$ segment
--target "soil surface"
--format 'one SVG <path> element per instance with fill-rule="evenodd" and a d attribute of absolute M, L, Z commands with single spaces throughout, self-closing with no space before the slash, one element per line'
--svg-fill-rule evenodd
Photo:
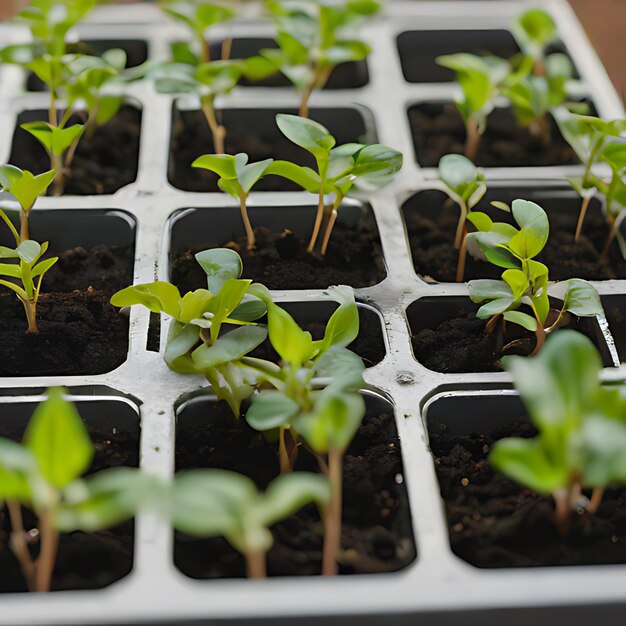
<path fill-rule="evenodd" d="M 386 354 L 380 319 L 375 313 L 359 308 L 359 317 L 360 325 L 358 337 L 347 347 L 362 358 L 366 367 L 371 367 L 382 361 Z M 303 330 L 310 332 L 314 340 L 319 340 L 323 338 L 328 318 L 312 322 L 300 322 L 296 314 L 295 318 Z M 249 355 L 278 363 L 279 357 L 272 347 L 269 338 Z"/>
<path fill-rule="evenodd" d="M 579 242 L 574 241 L 576 215 L 572 226 L 572 215 L 567 216 L 560 213 L 549 213 L 550 225 L 550 236 L 546 247 L 536 259 L 550 267 L 550 280 L 565 280 L 571 278 L 580 278 L 590 280 L 606 280 L 626 277 L 626 262 L 621 254 L 617 242 L 613 243 L 608 258 L 602 258 L 601 254 L 610 230 L 602 214 L 587 214 Z M 432 209 L 435 204 L 437 208 L 434 218 L 431 213 L 424 214 L 417 205 L 409 211 L 405 209 L 404 214 L 415 270 L 428 281 L 455 282 L 458 253 L 453 244 L 458 217 L 458 209 L 443 193 L 439 194 L 424 196 L 424 208 Z M 499 278 L 503 270 L 483 261 L 476 261 L 468 254 L 464 279 Z M 505 212 L 480 205 L 475 210 L 485 211 L 495 220 L 513 222 Z"/>
<path fill-rule="evenodd" d="M 469 305 L 455 310 L 451 309 L 449 315 L 433 328 L 420 327 L 420 317 L 409 309 L 408 313 L 412 336 L 412 346 L 416 358 L 425 368 L 444 373 L 468 373 L 502 371 L 500 357 L 508 355 L 529 355 L 535 347 L 535 336 L 514 324 L 507 324 L 503 335 L 501 320 L 492 333 L 485 334 L 486 320 L 479 320 L 474 313 L 478 309 Z M 579 319 L 566 313 L 563 319 L 570 319 L 565 327 L 577 330 L 588 336 L 597 346 L 597 340 L 593 331 L 593 321 L 586 319 Z M 520 341 L 513 347 L 508 349 L 503 353 L 502 348 L 512 341 Z"/>
<path fill-rule="evenodd" d="M 225 149 L 228 154 L 247 153 L 251 163 L 271 158 L 290 161 L 304 166 L 315 167 L 315 162 L 312 156 L 282 135 L 275 122 L 275 115 L 282 111 L 263 109 L 226 109 L 217 113 L 227 130 Z M 173 120 L 168 181 L 175 187 L 186 191 L 205 192 L 220 191 L 217 185 L 217 176 L 209 171 L 191 167 L 192 162 L 200 156 L 214 152 L 213 141 L 206 119 L 199 111 L 175 111 Z M 332 110 L 312 109 L 310 117 L 326 126 L 335 137 L 338 145 L 350 142 L 362 142 L 366 131 L 363 119 L 358 111 L 350 109 Z M 277 176 L 267 176 L 254 186 L 255 191 L 298 191 L 302 189 L 290 181 Z M 296 110 L 284 110 L 285 113 L 295 114 Z"/>
<path fill-rule="evenodd" d="M 486 130 L 480 143 L 476 164 L 485 167 L 510 167 L 564 165 L 579 164 L 579 159 L 561 135 L 555 123 L 551 121 L 551 140 L 548 146 L 533 139 L 528 130 L 519 126 L 511 110 L 497 107 L 489 116 Z M 417 105 L 410 108 L 408 114 L 418 163 L 424 167 L 437 167 L 442 156 L 451 153 L 463 153 L 466 133 L 462 118 L 454 103 Z"/>
<path fill-rule="evenodd" d="M 408 565 L 415 557 L 415 547 L 413 539 L 399 443 L 393 415 L 374 411 L 369 413 L 345 456 L 342 548 L 340 559 L 340 574 L 349 574 L 397 571 Z M 265 488 L 279 473 L 276 445 L 268 443 L 259 433 L 250 429 L 244 421 L 235 421 L 225 405 L 203 403 L 194 416 L 180 415 L 177 431 L 177 470 L 193 468 L 219 468 L 240 472 L 253 478 L 260 488 Z M 273 528 L 275 543 L 268 556 L 268 575 L 319 575 L 321 566 L 322 526 L 316 506 L 308 506 Z M 223 539 L 198 539 L 176 532 L 174 557 L 176 566 L 186 575 L 197 579 L 240 577 L 245 576 L 245 560 Z M 317 471 L 317 464 L 307 451 L 300 450 L 296 470 Z"/>
<path fill-rule="evenodd" d="M 608 490 L 596 515 L 590 515 L 582 510 L 572 515 L 570 532 L 564 538 L 557 533 L 553 520 L 554 507 L 551 498 L 538 495 L 494 472 L 487 458 L 495 441 L 508 436 L 529 437 L 535 434 L 531 425 L 520 420 L 513 425 L 503 426 L 492 434 L 476 433 L 452 436 L 442 424 L 431 428 L 430 445 L 435 457 L 435 466 L 446 508 L 452 550 L 461 558 L 480 568 L 529 567 L 564 565 L 588 565 L 626 563 L 626 489 Z M 510 415 L 502 418 L 511 421 L 518 416 Z"/>
<path fill-rule="evenodd" d="M 111 194 L 136 180 L 138 168 L 139 148 L 141 125 L 141 112 L 132 106 L 123 106 L 117 115 L 106 124 L 97 128 L 91 139 L 85 135 L 81 140 L 68 174 L 64 194 L 69 195 L 84 195 Z M 19 115 L 11 151 L 11 163 L 21 168 L 40 173 L 50 169 L 50 162 L 46 152 L 39 142 L 27 132 L 19 127 L 20 124 L 31 121 L 47 119 L 47 113 L 43 111 L 28 111 Z M 69 125 L 82 122 L 76 115 L 70 119 Z"/>
<path fill-rule="evenodd" d="M 61 535 L 58 556 L 52 583 L 52 590 L 97 589 L 107 586 L 129 574 L 133 565 L 134 539 L 134 523 L 130 521 L 111 529 L 94 533 L 75 532 Z M 96 455 L 89 473 L 120 466 L 139 466 L 139 437 L 138 424 L 133 427 L 105 419 L 96 419 L 92 419 L 87 425 L 96 449 Z M 7 545 L 10 525 L 6 511 L 0 510 L 0 593 L 27 591 L 17 562 Z M 22 438 L 25 422 L 19 427 L 0 426 L 0 436 L 18 441 Z M 36 528 L 36 518 L 24 509 L 26 529 Z M 38 544 L 34 544 L 30 550 L 34 559 L 37 555 Z M 113 409 L 119 403 L 110 403 Z"/>
<path fill-rule="evenodd" d="M 99 374 L 113 370 L 126 360 L 128 345 L 128 319 L 108 303 L 112 294 L 132 283 L 133 274 L 132 251 L 112 249 L 100 244 L 88 251 L 80 247 L 62 252 L 60 259 L 44 278 L 38 309 L 39 334 L 25 334 L 27 326 L 22 305 L 14 295 L 3 289 L 0 295 L 0 316 L 3 320 L 3 339 L 0 351 L 0 376 L 15 376 Z"/>
<path fill-rule="evenodd" d="M 243 257 L 244 277 L 264 284 L 271 289 L 312 289 L 344 284 L 357 288 L 371 286 L 383 280 L 386 275 L 379 236 L 373 229 L 363 224 L 351 227 L 338 222 L 334 227 L 325 258 L 306 253 L 307 242 L 288 231 L 278 233 L 263 227 L 255 229 L 257 244 L 256 251 L 247 251 L 245 236 L 233 241 L 225 242 L 220 246 L 234 249 Z M 193 256 L 198 250 L 172 252 L 171 263 L 172 282 L 184 292 L 206 286 L 206 276 Z"/>

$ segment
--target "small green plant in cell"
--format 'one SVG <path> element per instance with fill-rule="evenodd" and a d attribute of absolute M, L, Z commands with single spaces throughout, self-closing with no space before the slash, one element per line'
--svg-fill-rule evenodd
<path fill-rule="evenodd" d="M 556 25 L 550 14 L 541 9 L 529 9 L 521 14 L 514 20 L 511 29 L 524 57 L 522 63 L 528 65 L 527 58 L 530 62 L 530 69 L 535 76 L 545 76 L 548 72 L 546 66 L 547 53 L 549 46 L 557 41 L 558 34 Z"/>
<path fill-rule="evenodd" d="M 473 212 L 467 216 L 478 231 L 468 234 L 468 250 L 475 256 L 505 270 L 501 280 L 480 279 L 468 283 L 471 300 L 482 305 L 476 314 L 478 318 L 488 320 L 486 331 L 492 332 L 499 320 L 518 325 L 535 334 L 536 342 L 532 354 L 536 354 L 543 346 L 546 336 L 558 328 L 567 311 L 579 317 L 590 317 L 604 314 L 598 293 L 592 285 L 581 279 L 566 280 L 567 287 L 561 308 L 557 310 L 552 310 L 548 294 L 549 268 L 535 259 L 546 245 L 549 234 L 549 222 L 546 212 L 536 203 L 518 199 L 512 203 L 512 215 L 519 227 L 507 223 L 493 222 L 485 213 Z M 517 340 L 505 346 L 505 350 L 517 344 Z"/>
<path fill-rule="evenodd" d="M 541 353 L 534 358 L 506 357 L 503 361 L 506 369 L 510 371 L 532 422 L 539 432 L 535 438 L 505 438 L 496 443 L 488 459 L 495 469 L 524 486 L 540 494 L 551 495 L 555 503 L 555 522 L 560 534 L 566 534 L 574 514 L 583 510 L 593 515 L 600 506 L 605 488 L 626 485 L 626 394 L 623 384 L 613 387 L 602 387 L 600 377 L 602 363 L 599 353 L 590 340 L 576 331 L 562 330 L 549 339 Z M 586 489 L 592 490 L 590 498 L 583 494 Z"/>
<path fill-rule="evenodd" d="M 176 475 L 168 501 L 171 520 L 175 528 L 188 534 L 200 537 L 222 536 L 246 558 L 247 573 L 250 578 L 266 578 L 266 554 L 273 544 L 271 526 L 291 516 L 308 503 L 315 503 L 323 512 L 330 498 L 328 481 L 321 476 L 303 471 L 279 477 L 269 484 L 265 492 L 259 492 L 253 481 L 246 476 L 225 470 L 213 469 L 186 470 Z"/>
<path fill-rule="evenodd" d="M 595 184 L 605 199 L 605 212 L 609 227 L 609 232 L 601 254 L 601 258 L 607 258 L 612 243 L 615 238 L 619 221 L 626 211 L 626 143 L 620 142 L 611 142 L 602 150 L 601 160 L 607 163 L 611 170 L 611 178 L 607 181 L 596 179 Z"/>
<path fill-rule="evenodd" d="M 205 169 L 216 173 L 219 177 L 218 185 L 222 191 L 229 194 L 238 200 L 240 204 L 240 209 L 246 233 L 248 250 L 254 249 L 256 243 L 254 231 L 251 225 L 247 209 L 247 199 L 252 188 L 265 174 L 273 159 L 269 159 L 255 163 L 248 163 L 248 155 L 241 153 L 235 156 L 227 155 L 205 155 L 198 158 L 192 163 L 193 167 Z"/>
<path fill-rule="evenodd" d="M 171 317 L 164 358 L 169 368 L 178 373 L 205 375 L 218 399 L 227 401 L 236 418 L 240 415 L 241 402 L 252 394 L 258 381 L 258 371 L 253 365 L 256 360 L 243 358 L 267 338 L 267 328 L 256 323 L 266 312 L 266 305 L 253 294 L 253 281 L 241 279 L 242 261 L 237 253 L 228 249 L 214 249 L 198 253 L 195 257 L 207 274 L 208 289 L 199 289 L 182 296 L 176 286 L 162 281 L 131 286 L 116 293 L 111 299 L 112 305 L 120 307 L 142 305 L 154 313 L 164 313 Z"/>
<path fill-rule="evenodd" d="M 582 176 L 568 179 L 568 181 L 580 196 L 582 201 L 574 239 L 578 241 L 581 234 L 587 210 L 592 197 L 597 193 L 602 186 L 593 169 L 602 159 L 603 152 L 609 143 L 616 142 L 626 134 L 626 120 L 618 119 L 608 121 L 592 116 L 584 116 L 573 114 L 568 114 L 556 117 L 562 134 L 576 153 L 584 165 L 584 171 Z"/>
<path fill-rule="evenodd" d="M 313 231 L 308 246 L 308 253 L 314 252 L 322 227 L 324 232 L 320 250 L 321 256 L 325 255 L 332 231 L 342 202 L 349 195 L 368 194 L 391 183 L 402 167 L 403 159 L 402 154 L 388 147 L 377 144 L 368 145 L 352 143 L 336 147 L 336 140 L 323 125 L 309 119 L 293 115 L 279 114 L 276 118 L 279 129 L 291 141 L 311 154 L 316 159 L 317 171 L 288 161 L 276 160 L 265 169 L 265 175 L 274 174 L 290 180 L 318 197 L 318 208 Z"/>
<path fill-rule="evenodd" d="M 81 478 L 91 464 L 95 449 L 75 406 L 64 398 L 64 389 L 54 387 L 46 392 L 47 400 L 38 405 L 29 421 L 22 443 L 0 438 L 0 502 L 6 502 L 11 526 L 9 545 L 19 564 L 29 591 L 49 592 L 57 555 L 60 533 L 80 530 L 91 532 L 111 527 L 131 518 L 152 499 L 156 486 L 152 480 L 138 471 L 128 468 L 104 470 L 88 478 Z M 39 549 L 36 559 L 32 556 L 22 515 L 22 506 L 27 507 L 38 517 Z"/>
<path fill-rule="evenodd" d="M 266 4 L 273 18 L 277 32 L 276 39 L 279 48 L 263 50 L 262 54 L 289 79 L 301 94 L 299 115 L 307 118 L 309 114 L 309 101 L 315 91 L 324 87 L 336 66 L 342 63 L 363 60 L 368 56 L 371 50 L 367 43 L 359 37 L 358 28 L 364 19 L 375 15 L 381 10 L 381 3 L 375 0 L 342 0 L 338 2 L 319 2 L 315 0 L 266 0 Z"/>
<path fill-rule="evenodd" d="M 456 274 L 456 282 L 463 282 L 464 278 L 466 254 L 467 215 L 478 203 L 486 193 L 487 189 L 484 175 L 471 161 L 462 155 L 451 154 L 443 156 L 439 163 L 439 177 L 444 186 L 445 193 L 458 205 L 460 212 L 456 230 L 454 244 L 459 253 Z"/>
<path fill-rule="evenodd" d="M 499 94 L 502 82 L 510 73 L 510 65 L 506 60 L 492 56 L 480 56 L 467 53 L 451 54 L 437 57 L 437 63 L 455 71 L 459 90 L 456 99 L 457 105 L 465 123 L 466 131 L 465 156 L 472 161 L 476 161 L 481 137 L 486 130 L 488 118 L 494 108 L 496 99 Z"/>

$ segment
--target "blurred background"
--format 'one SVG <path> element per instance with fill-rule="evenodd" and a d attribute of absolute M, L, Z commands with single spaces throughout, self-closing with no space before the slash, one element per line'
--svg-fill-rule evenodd
<path fill-rule="evenodd" d="M 626 102 L 626 64 L 624 60 L 626 56 L 626 0 L 568 0 L 576 12 L 622 98 Z M 29 3 L 29 0 L 0 0 L 0 20 L 8 18 L 21 8 Z M 137 2 L 140 0 L 109 0 L 121 4 Z"/>

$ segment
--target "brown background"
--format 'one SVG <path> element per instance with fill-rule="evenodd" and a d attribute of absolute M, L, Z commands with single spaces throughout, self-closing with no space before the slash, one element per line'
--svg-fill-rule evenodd
<path fill-rule="evenodd" d="M 589 37 L 596 48 L 611 77 L 623 99 L 626 99 L 626 0 L 569 0 L 578 15 L 586 30 Z M 7 17 L 16 8 L 27 4 L 27 0 L 0 0 L 0 19 Z"/>

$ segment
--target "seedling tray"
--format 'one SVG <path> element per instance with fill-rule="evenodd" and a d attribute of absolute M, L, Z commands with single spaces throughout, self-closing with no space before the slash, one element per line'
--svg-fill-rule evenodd
<path fill-rule="evenodd" d="M 371 394 L 393 406 L 403 459 L 403 474 L 397 478 L 407 487 L 417 557 L 396 573 L 342 576 L 336 580 L 316 577 L 278 577 L 259 582 L 240 579 L 193 581 L 174 567 L 173 530 L 155 514 L 142 514 L 136 519 L 132 572 L 110 586 L 96 591 L 65 591 L 44 595 L 4 594 L 0 599 L 0 623 L 8 626 L 169 624 L 179 626 L 226 624 L 332 624 L 509 625 L 566 623 L 578 626 L 594 621 L 619 623 L 626 610 L 624 591 L 626 565 L 489 569 L 475 568 L 453 554 L 429 441 L 428 423 L 442 399 L 467 395 L 511 397 L 511 378 L 507 373 L 452 374 L 430 371 L 414 358 L 408 317 L 421 298 L 444 308 L 446 299 L 468 299 L 467 285 L 425 281 L 413 264 L 401 208 L 414 195 L 438 188 L 436 169 L 420 167 L 416 160 L 407 111 L 412 105 L 452 102 L 454 88 L 446 75 L 424 65 L 424 75 L 414 76 L 410 63 L 403 68 L 398 48 L 412 50 L 413 31 L 426 31 L 424 41 L 439 43 L 458 36 L 459 46 L 476 40 L 475 31 L 485 32 L 480 42 L 512 43 L 504 32 L 523 7 L 540 6 L 551 11 L 580 77 L 572 88 L 575 96 L 589 99 L 603 118 L 624 116 L 619 97 L 565 0 L 523 1 L 388 1 L 385 16 L 375 20 L 364 32 L 374 51 L 367 62 L 367 84 L 355 88 L 323 90 L 312 98 L 313 118 L 320 110 L 332 130 L 351 132 L 341 109 L 360 122 L 357 133 L 403 151 L 406 165 L 394 184 L 371 198 L 369 206 L 352 205 L 344 217 L 364 212 L 376 220 L 386 276 L 355 289 L 362 313 L 379 322 L 386 356 L 365 371 Z M 135 284 L 169 278 L 171 254 L 182 245 L 207 245 L 224 230 L 236 228 L 236 205 L 220 193 L 185 190 L 175 179 L 170 142 L 182 112 L 189 108 L 184 100 L 156 94 L 151 85 L 137 82 L 130 89 L 129 104 L 141 110 L 141 135 L 136 179 L 112 194 L 43 198 L 36 209 L 42 220 L 57 211 L 95 214 L 91 227 L 85 222 L 83 246 L 106 234 L 99 221 L 103 210 L 123 216 L 134 226 Z M 177 419 L 191 403 L 206 399 L 206 380 L 170 373 L 156 349 L 163 347 L 168 324 L 136 306 L 131 310 L 127 360 L 113 371 L 97 374 L 0 378 L 0 430 L 50 385 L 66 385 L 80 404 L 101 400 L 109 413 L 118 410 L 110 403 L 122 403 L 140 416 L 140 467 L 165 479 L 174 473 Z M 75 35 L 83 41 L 126 40 L 145 42 L 149 59 L 167 59 L 169 42 L 183 39 L 186 33 L 166 20 L 154 6 L 100 7 Z M 596 321 L 595 335 L 608 366 L 603 375 L 608 382 L 626 378 L 623 316 L 626 312 L 626 280 L 595 281 L 608 315 Z M 27 75 L 14 67 L 0 67 L 0 162 L 8 161 L 17 117 L 24 111 L 45 108 L 46 94 L 26 92 Z M 288 87 L 240 87 L 217 105 L 230 116 L 239 111 L 253 124 L 277 111 L 297 108 L 297 97 Z M 574 166 L 484 168 L 490 184 L 542 195 L 582 169 Z M 258 191 L 250 197 L 251 220 L 266 219 L 271 227 L 283 210 L 289 213 L 293 229 L 306 228 L 315 205 L 307 194 L 293 191 Z M 277 301 L 291 304 L 294 315 L 322 321 L 332 306 L 321 288 L 273 291 Z M 242 20 L 212 33 L 215 41 L 228 36 L 245 39 L 268 38 L 272 28 L 259 19 L 258 5 L 247 2 Z M 501 418 L 498 411 L 466 411 L 462 402 L 449 419 L 464 429 L 481 428 Z M 1 25 L 1 44 L 25 41 L 28 35 L 17 25 Z M 206 233 L 193 226 L 207 215 Z M 550 291 L 555 298 L 562 295 L 557 284 Z"/>

